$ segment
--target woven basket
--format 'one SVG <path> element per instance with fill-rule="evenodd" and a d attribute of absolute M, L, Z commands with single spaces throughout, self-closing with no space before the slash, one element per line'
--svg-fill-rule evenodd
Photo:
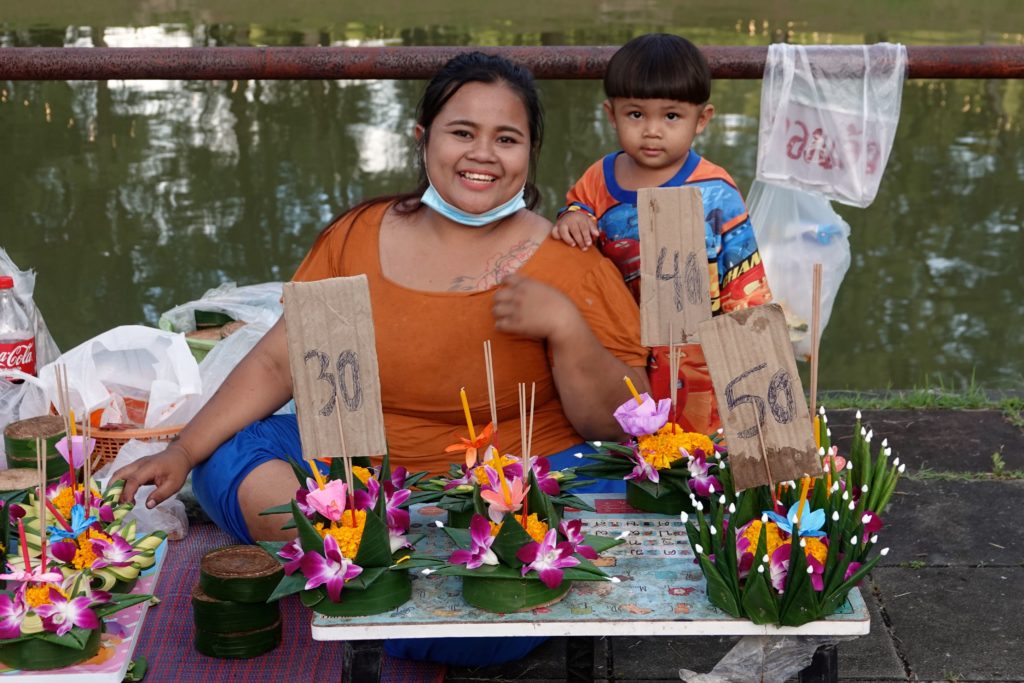
<path fill-rule="evenodd" d="M 178 425 L 162 428 L 147 428 L 110 430 L 99 428 L 93 428 L 89 435 L 97 441 L 93 454 L 94 471 L 106 464 L 113 462 L 123 445 L 133 439 L 151 443 L 156 442 L 169 442 L 180 432 L 184 425 Z"/>

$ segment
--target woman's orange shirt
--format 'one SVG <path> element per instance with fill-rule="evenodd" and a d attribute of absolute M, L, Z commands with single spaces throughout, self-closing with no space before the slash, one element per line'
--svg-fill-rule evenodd
<path fill-rule="evenodd" d="M 385 426 L 391 460 L 414 471 L 446 472 L 451 462 L 463 462 L 463 453 L 444 453 L 444 448 L 469 435 L 458 391 L 465 386 L 478 434 L 490 419 L 482 342 L 491 339 L 501 452 L 520 453 L 518 382 L 537 383 L 532 452 L 539 455 L 555 453 L 582 441 L 563 413 L 553 378 L 545 342 L 495 331 L 491 311 L 494 289 L 477 292 L 427 292 L 409 289 L 386 278 L 381 271 L 379 249 L 380 225 L 390 203 L 380 202 L 353 214 L 346 214 L 320 236 L 294 276 L 296 282 L 365 274 L 368 278 L 375 330 Z M 575 303 L 601 343 L 628 366 L 643 367 L 647 361 L 647 350 L 639 344 L 639 310 L 613 264 L 594 250 L 584 252 L 555 240 L 545 240 L 518 273 L 556 287 Z"/>

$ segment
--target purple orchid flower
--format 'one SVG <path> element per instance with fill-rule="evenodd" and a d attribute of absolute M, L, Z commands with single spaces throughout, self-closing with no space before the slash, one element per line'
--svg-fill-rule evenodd
<path fill-rule="evenodd" d="M 657 484 L 661 478 L 657 470 L 649 463 L 634 449 L 632 453 L 628 457 L 634 463 L 634 467 L 631 473 L 625 476 L 623 480 L 650 481 Z"/>
<path fill-rule="evenodd" d="M 318 489 L 317 483 L 311 478 L 307 478 L 305 488 L 300 487 L 296 492 L 295 499 L 297 505 L 301 513 L 308 518 L 312 519 L 317 511 L 308 503 L 307 499 L 309 493 Z"/>
<path fill-rule="evenodd" d="M 861 563 L 857 562 L 851 562 L 848 566 L 843 579 L 844 582 L 849 580 L 861 567 Z"/>
<path fill-rule="evenodd" d="M 521 575 L 525 576 L 531 570 L 536 571 L 543 583 L 549 588 L 554 588 L 562 582 L 564 573 L 561 569 L 575 566 L 579 564 L 579 560 L 573 556 L 573 550 L 569 543 L 564 542 L 556 544 L 557 533 L 555 529 L 549 529 L 541 543 L 533 542 L 522 547 L 517 553 L 517 558 L 525 563 L 521 570 Z"/>
<path fill-rule="evenodd" d="M 56 450 L 60 453 L 64 460 L 70 464 L 76 470 L 81 468 L 84 464 L 86 454 L 92 454 L 96 444 L 96 439 L 90 438 L 86 444 L 84 436 L 72 436 L 69 449 L 68 437 L 66 436 L 55 444 Z"/>
<path fill-rule="evenodd" d="M 395 489 L 392 482 L 385 482 L 382 488 L 376 479 L 370 478 L 367 483 L 369 507 L 373 507 L 376 503 L 382 489 L 384 493 L 388 529 L 394 529 L 400 532 L 405 532 L 409 527 L 411 521 L 409 512 L 399 507 L 406 502 L 412 493 L 407 489 Z"/>
<path fill-rule="evenodd" d="M 298 538 L 296 538 L 281 548 L 278 552 L 278 556 L 289 561 L 284 564 L 283 569 L 286 575 L 292 575 L 296 570 L 300 569 L 301 561 L 305 553 L 302 548 Z"/>
<path fill-rule="evenodd" d="M 100 620 L 91 609 L 92 600 L 87 596 L 80 596 L 70 600 L 54 589 L 49 589 L 50 604 L 43 604 L 35 608 L 36 615 L 40 616 L 46 629 L 60 636 L 65 634 L 76 626 L 86 629 L 92 629 L 100 627 Z"/>
<path fill-rule="evenodd" d="M 643 403 L 638 405 L 635 399 L 631 398 L 616 409 L 613 414 L 625 433 L 635 437 L 656 433 L 667 422 L 671 405 L 671 399 L 662 399 L 656 403 L 648 393 L 640 394 Z"/>
<path fill-rule="evenodd" d="M 325 584 L 328 596 L 335 603 L 340 601 L 343 584 L 362 573 L 363 569 L 341 554 L 339 547 L 333 536 L 328 535 L 324 539 L 324 555 L 314 552 L 306 552 L 300 560 L 301 569 L 307 580 L 305 588 L 309 590 Z"/>
<path fill-rule="evenodd" d="M 10 639 L 19 637 L 21 634 L 21 625 L 28 611 L 21 594 L 15 594 L 13 599 L 7 594 L 0 594 L 0 639 Z"/>
<path fill-rule="evenodd" d="M 590 546 L 583 543 L 585 539 L 582 529 L 582 520 L 578 519 L 568 520 L 563 520 L 560 525 L 559 528 L 566 541 L 575 553 L 587 559 L 593 560 L 598 558 L 597 552 Z"/>
<path fill-rule="evenodd" d="M 92 569 L 99 569 L 109 566 L 124 567 L 132 564 L 133 558 L 141 552 L 135 549 L 122 537 L 116 533 L 111 535 L 110 541 L 101 538 L 89 539 L 96 558 L 92 565 Z"/>
<path fill-rule="evenodd" d="M 818 592 L 823 591 L 824 587 L 823 572 L 824 574 L 824 564 L 819 561 L 812 555 L 807 555 L 807 561 L 808 565 L 811 569 L 810 578 L 813 589 Z"/>
<path fill-rule="evenodd" d="M 405 484 L 408 474 L 408 470 L 404 466 L 400 466 L 393 469 L 391 473 L 391 484 L 395 490 L 399 490 L 405 488 Z"/>
<path fill-rule="evenodd" d="M 483 564 L 492 565 L 498 565 L 498 559 L 491 547 L 495 539 L 491 534 L 490 524 L 486 518 L 478 514 L 474 514 L 471 521 L 470 527 L 471 545 L 470 549 L 459 549 L 453 552 L 448 561 L 453 564 L 465 564 L 468 569 L 476 569 Z"/>
<path fill-rule="evenodd" d="M 691 455 L 690 459 L 687 466 L 691 476 L 688 482 L 689 488 L 697 495 L 704 498 L 709 497 L 712 485 L 715 491 L 723 491 L 723 486 L 716 476 L 709 474 L 710 466 L 705 456 L 702 451 L 698 450 L 696 455 Z"/>
<path fill-rule="evenodd" d="M 64 564 L 70 564 L 73 560 L 78 550 L 77 542 L 69 540 L 65 540 L 49 545 L 49 552 L 55 559 Z"/>
<path fill-rule="evenodd" d="M 34 568 L 30 567 L 25 570 L 13 570 L 7 573 L 0 574 L 0 580 L 17 582 L 23 584 L 19 589 L 23 591 L 29 583 L 58 583 L 64 579 L 63 574 L 56 571 L 42 571 L 41 565 Z"/>
<path fill-rule="evenodd" d="M 770 557 L 770 576 L 772 585 L 780 595 L 784 592 L 788 572 L 791 550 L 791 543 L 784 543 L 775 550 Z"/>
<path fill-rule="evenodd" d="M 870 537 L 875 534 L 883 528 L 883 524 L 882 519 L 874 512 L 869 510 L 864 512 L 864 516 L 869 518 L 864 524 L 864 529 L 862 538 L 862 542 L 866 543 Z"/>
<path fill-rule="evenodd" d="M 551 467 L 547 457 L 537 457 L 532 459 L 531 467 L 541 491 L 550 496 L 557 496 L 560 492 L 560 487 L 559 480 L 551 474 Z"/>
<path fill-rule="evenodd" d="M 738 561 L 737 574 L 740 579 L 746 578 L 753 565 L 755 547 L 749 538 L 747 538 L 745 532 L 756 520 L 750 520 L 737 530 L 736 541 L 736 548 Z"/>
<path fill-rule="evenodd" d="M 461 465 L 462 476 L 456 479 L 452 479 L 445 484 L 444 487 L 445 491 L 464 485 L 472 485 L 475 481 L 474 471 L 464 465 Z"/>

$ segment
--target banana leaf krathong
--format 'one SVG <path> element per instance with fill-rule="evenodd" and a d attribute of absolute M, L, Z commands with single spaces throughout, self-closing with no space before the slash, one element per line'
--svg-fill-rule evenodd
<path fill-rule="evenodd" d="M 609 577 L 591 561 L 601 552 L 620 544 L 624 540 L 582 534 L 580 520 L 563 521 L 553 499 L 540 489 L 535 471 L 530 471 L 528 480 L 514 477 L 498 481 L 494 468 L 488 468 L 488 487 L 473 482 L 469 498 L 474 508 L 469 529 L 445 526 L 444 530 L 458 548 L 447 560 L 414 555 L 407 565 L 428 574 L 463 577 L 463 598 L 471 605 L 488 612 L 507 613 L 534 609 L 559 600 L 570 590 L 573 581 L 618 581 L 613 577 Z"/>
<path fill-rule="evenodd" d="M 785 485 L 774 493 L 766 486 L 755 487 L 733 495 L 722 494 L 695 505 L 694 514 L 684 516 L 688 538 L 707 583 L 709 602 L 736 618 L 747 618 L 755 623 L 795 626 L 827 617 L 842 607 L 849 591 L 861 581 L 888 552 L 888 547 L 875 554 L 882 517 L 904 467 L 897 458 L 890 463 L 891 450 L 884 440 L 874 456 L 871 452 L 872 434 L 861 427 L 859 412 L 849 459 L 841 458 L 825 433 L 820 451 L 824 476 L 817 480 L 805 500 L 794 485 Z"/>
<path fill-rule="evenodd" d="M 409 514 L 404 509 L 410 495 L 409 489 L 397 484 L 408 484 L 403 467 L 392 471 L 386 454 L 381 469 L 360 474 L 355 492 L 349 492 L 341 479 L 332 477 L 341 469 L 332 464 L 331 474 L 325 479 L 317 472 L 317 481 L 308 478 L 304 470 L 295 466 L 300 485 L 298 495 L 287 507 L 298 538 L 288 543 L 264 542 L 259 543 L 283 564 L 285 572 L 270 601 L 299 592 L 303 604 L 320 613 L 331 616 L 359 616 L 381 613 L 398 607 L 411 597 L 411 585 L 406 567 L 401 564 L 418 538 L 408 538 Z M 284 511 L 279 506 L 263 513 L 274 514 Z"/>
<path fill-rule="evenodd" d="M 597 453 L 584 456 L 594 462 L 577 468 L 579 475 L 605 479 L 621 479 L 626 481 L 626 501 L 637 510 L 674 515 L 682 511 L 693 511 L 693 497 L 705 499 L 723 490 L 726 473 L 725 451 L 719 434 L 713 437 L 686 431 L 680 426 L 669 421 L 670 401 L 666 399 L 656 402 L 646 393 L 621 405 L 614 414 L 623 430 L 633 438 L 623 443 L 591 442 Z"/>

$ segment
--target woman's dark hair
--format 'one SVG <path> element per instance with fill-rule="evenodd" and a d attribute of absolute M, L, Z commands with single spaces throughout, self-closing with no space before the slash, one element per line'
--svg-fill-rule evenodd
<path fill-rule="evenodd" d="M 607 98 L 666 99 L 701 105 L 710 100 L 711 82 L 710 70 L 706 59 L 699 49 L 687 39 L 671 34 L 656 33 L 643 35 L 629 41 L 615 53 L 609 62 L 604 81 L 604 87 Z"/>

